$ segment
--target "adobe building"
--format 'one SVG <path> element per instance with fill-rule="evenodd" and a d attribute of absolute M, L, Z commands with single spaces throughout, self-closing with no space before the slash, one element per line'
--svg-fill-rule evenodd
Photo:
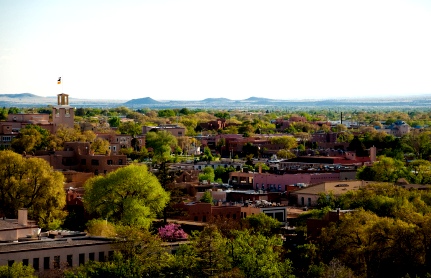
<path fill-rule="evenodd" d="M 307 234 L 310 240 L 311 239 L 317 239 L 320 234 L 322 229 L 326 227 L 331 223 L 335 222 L 339 222 L 347 213 L 350 213 L 354 210 L 345 210 L 335 209 L 337 210 L 332 210 L 327 213 L 323 218 L 324 219 L 312 219 L 314 218 L 307 219 L 306 223 L 307 227 Z"/>
<path fill-rule="evenodd" d="M 288 216 L 288 210 L 287 206 L 286 206 L 279 204 L 259 203 L 255 203 L 245 206 L 241 207 L 241 218 L 246 218 L 247 216 L 261 214 L 259 213 L 263 213 L 270 217 L 275 219 L 284 224 L 286 223 Z"/>
<path fill-rule="evenodd" d="M 65 94 L 61 94 L 57 95 L 57 105 L 53 106 L 52 117 L 52 122 L 54 125 L 54 131 L 55 131 L 61 126 L 72 128 L 74 127 L 74 108 L 69 105 L 69 95 Z"/>
<path fill-rule="evenodd" d="M 8 117 L 6 121 L 0 121 L 0 148 L 9 149 L 12 141 L 19 133 L 21 129 L 28 125 L 37 125 L 42 128 L 47 130 L 51 133 L 53 133 L 61 126 L 74 128 L 74 108 L 69 105 L 69 96 L 66 94 L 59 94 L 57 97 L 57 105 L 53 106 L 52 119 L 50 122 L 50 115 L 48 114 L 33 113 L 19 114 L 8 114 Z"/>
<path fill-rule="evenodd" d="M 22 242 L 14 242 L 0 245 L 0 265 L 7 265 L 11 266 L 14 262 L 21 262 L 25 265 L 31 266 L 39 273 L 66 266 L 74 267 L 85 263 L 90 260 L 97 261 L 104 261 L 113 255 L 112 240 L 100 237 L 78 236 L 65 236 L 67 237 L 53 239 L 49 238 L 38 240 L 33 240 Z"/>
<path fill-rule="evenodd" d="M 238 172 L 230 172 L 229 175 L 229 184 L 235 187 L 235 188 L 244 189 L 253 189 L 254 177 L 254 173 Z"/>
<path fill-rule="evenodd" d="M 18 241 L 19 238 L 27 237 L 27 235 L 33 235 L 37 236 L 39 231 L 39 227 L 34 223 L 36 221 L 28 220 L 27 215 L 27 209 L 19 209 L 18 212 L 18 219 L 0 219 L 0 242 L 9 242 Z"/>
<path fill-rule="evenodd" d="M 297 201 L 297 205 L 302 206 L 312 207 L 317 205 L 317 201 L 321 193 L 327 194 L 331 193 L 336 196 L 341 195 L 349 191 L 356 191 L 372 182 L 359 180 L 351 181 L 347 181 L 343 180 L 341 181 L 336 181 L 324 182 L 297 190 L 291 193 Z"/>
<path fill-rule="evenodd" d="M 142 134 L 144 134 L 144 135 L 149 132 L 152 131 L 164 130 L 168 132 L 174 136 L 177 137 L 185 136 L 186 130 L 185 128 L 175 124 L 163 124 L 165 125 L 151 126 L 143 126 L 142 129 Z"/>
<path fill-rule="evenodd" d="M 215 206 L 209 203 L 197 202 L 193 202 L 191 203 L 186 203 L 176 204 L 175 207 L 176 208 L 184 211 L 184 215 L 179 217 L 179 219 L 185 221 L 206 222 L 210 221 L 213 217 L 217 217 L 230 218 L 239 221 L 241 213 L 241 207 L 237 206 L 227 205 Z"/>
<path fill-rule="evenodd" d="M 71 170 L 83 172 L 92 173 L 95 175 L 108 173 L 126 165 L 127 165 L 127 155 L 117 155 L 109 153 L 105 155 L 94 155 L 91 151 L 89 142 L 66 142 L 62 151 L 40 151 L 36 152 L 36 156 L 45 159 L 54 169 L 61 170 Z"/>

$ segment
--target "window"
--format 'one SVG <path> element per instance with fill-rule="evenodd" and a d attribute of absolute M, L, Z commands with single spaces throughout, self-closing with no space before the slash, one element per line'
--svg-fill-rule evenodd
<path fill-rule="evenodd" d="M 83 265 L 85 262 L 85 255 L 86 254 L 82 253 L 80 254 L 79 255 L 79 265 Z"/>
<path fill-rule="evenodd" d="M 107 160 L 107 164 L 110 165 L 114 164 L 113 163 L 113 161 L 111 160 Z"/>
<path fill-rule="evenodd" d="M 50 269 L 50 257 L 44 257 L 44 269 Z"/>
<path fill-rule="evenodd" d="M 110 251 L 109 250 L 108 255 L 109 260 L 112 260 L 113 259 L 114 251 Z"/>
<path fill-rule="evenodd" d="M 24 266 L 28 266 L 29 264 L 29 259 L 23 259 L 22 263 Z"/>
<path fill-rule="evenodd" d="M 121 159 L 119 159 L 118 164 L 121 165 L 123 164 L 123 160 Z"/>
<path fill-rule="evenodd" d="M 33 258 L 33 267 L 36 271 L 39 270 L 39 258 Z"/>
<path fill-rule="evenodd" d="M 54 256 L 54 267 L 55 269 L 59 269 L 60 267 L 60 256 Z"/>
<path fill-rule="evenodd" d="M 91 165 L 95 166 L 99 165 L 99 160 L 95 159 L 92 159 L 91 161 Z"/>
<path fill-rule="evenodd" d="M 10 267 L 14 264 L 14 260 L 8 260 L 8 266 Z"/>
<path fill-rule="evenodd" d="M 67 265 L 70 267 L 74 266 L 73 265 L 73 255 L 67 255 Z"/>
<path fill-rule="evenodd" d="M 304 206 L 304 197 L 301 197 L 301 205 Z"/>
<path fill-rule="evenodd" d="M 10 142 L 11 140 L 11 136 L 3 136 L 3 141 L 6 142 Z"/>
<path fill-rule="evenodd" d="M 279 222 L 283 222 L 287 219 L 284 219 L 284 215 L 283 212 L 275 212 L 275 220 L 276 218 Z"/>
<path fill-rule="evenodd" d="M 311 198 L 308 198 L 308 206 L 311 206 Z"/>
<path fill-rule="evenodd" d="M 95 253 L 93 252 L 91 253 L 89 253 L 89 260 L 94 261 L 95 259 Z"/>
<path fill-rule="evenodd" d="M 105 255 L 103 251 L 101 252 L 99 252 L 99 259 L 98 257 L 99 261 L 100 262 L 104 262 L 105 260 Z"/>

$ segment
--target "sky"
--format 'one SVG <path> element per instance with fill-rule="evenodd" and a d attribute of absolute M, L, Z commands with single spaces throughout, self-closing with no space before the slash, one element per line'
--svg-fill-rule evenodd
<path fill-rule="evenodd" d="M 47 0 L 0 0 L 0 94 L 32 93 L 41 96 L 52 96 L 66 92 L 71 98 L 127 100 L 148 97 L 158 100 L 197 100 L 220 97 L 236 100 L 257 97 L 286 100 L 405 96 L 431 94 L 431 0 L 363 0 L 359 1 L 307 0 L 260 0 L 120 0 L 79 0 L 69 1 Z M 62 77 L 62 85 L 57 85 L 57 77 Z"/>

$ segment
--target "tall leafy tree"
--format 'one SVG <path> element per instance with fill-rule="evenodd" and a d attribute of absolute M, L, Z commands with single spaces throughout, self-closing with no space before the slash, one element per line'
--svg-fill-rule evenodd
<path fill-rule="evenodd" d="M 153 132 L 148 132 L 146 135 L 146 148 L 152 148 L 153 154 L 153 161 L 160 163 L 169 161 L 170 159 L 172 150 L 176 147 L 178 143 L 176 137 L 164 130 Z"/>
<path fill-rule="evenodd" d="M 12 147 L 16 152 L 21 153 L 25 151 L 27 153 L 35 150 L 39 150 L 47 147 L 48 141 L 50 134 L 48 131 L 36 125 L 27 125 L 25 128 L 21 129 L 18 135 L 12 142 Z"/>
<path fill-rule="evenodd" d="M 282 145 L 284 149 L 292 149 L 297 147 L 297 141 L 295 137 L 291 136 L 281 136 L 277 137 L 272 137 L 271 140 L 271 144 L 278 144 Z"/>
<path fill-rule="evenodd" d="M 237 231 L 235 234 L 235 238 L 232 242 L 230 253 L 231 257 L 232 265 L 237 267 L 241 270 L 245 277 L 259 277 L 263 278 L 268 277 L 294 277 L 293 270 L 290 260 L 283 259 L 283 255 L 282 240 L 277 236 L 268 237 L 261 234 L 252 234 L 247 230 L 242 231 Z"/>
<path fill-rule="evenodd" d="M 358 169 L 357 176 L 359 179 L 376 181 L 387 182 L 394 182 L 401 178 L 406 176 L 406 171 L 403 162 L 396 159 L 390 157 L 380 156 L 376 162 L 371 166 L 364 166 Z"/>
<path fill-rule="evenodd" d="M 108 122 L 111 127 L 119 127 L 120 125 L 120 118 L 118 117 L 113 117 L 109 118 Z"/>
<path fill-rule="evenodd" d="M 119 131 L 123 134 L 127 134 L 133 136 L 135 136 L 142 133 L 142 125 L 139 123 L 138 123 L 131 121 L 126 121 L 128 122 L 120 123 L 119 127 Z"/>
<path fill-rule="evenodd" d="M 171 153 L 175 148 L 178 144 L 176 137 L 166 131 L 163 130 L 159 131 L 146 133 L 146 147 L 152 149 L 153 158 L 153 162 L 159 166 L 159 170 L 156 174 L 159 181 L 163 189 L 168 190 L 169 186 L 172 182 L 174 177 L 171 174 L 167 166 L 167 162 L 171 159 Z M 163 211 L 164 221 L 167 224 L 167 216 L 168 212 L 166 206 Z"/>
<path fill-rule="evenodd" d="M 103 218 L 107 218 L 111 221 L 126 225 L 132 225 L 145 228 L 149 228 L 152 220 L 159 212 L 161 212 L 169 200 L 169 194 L 163 189 L 155 176 L 149 172 L 145 165 L 137 165 L 133 164 L 119 169 L 104 176 L 99 176 L 89 179 L 85 184 L 84 205 L 90 213 L 94 213 Z"/>
<path fill-rule="evenodd" d="M 213 182 L 215 177 L 214 169 L 210 166 L 208 166 L 204 168 L 203 173 L 199 174 L 199 180 L 202 181 L 206 181 Z"/>
<path fill-rule="evenodd" d="M 63 211 L 66 201 L 63 186 L 64 177 L 62 173 L 54 170 L 45 160 L 38 158 L 26 158 L 11 151 L 0 151 L 0 212 L 6 216 L 11 218 L 16 217 L 19 208 L 27 208 L 29 217 L 38 221 L 39 226 L 43 228 L 58 228 L 65 215 Z"/>
<path fill-rule="evenodd" d="M 35 271 L 33 267 L 23 265 L 21 261 L 20 263 L 13 263 L 12 266 L 0 266 L 0 277 L 3 278 L 36 278 Z"/>

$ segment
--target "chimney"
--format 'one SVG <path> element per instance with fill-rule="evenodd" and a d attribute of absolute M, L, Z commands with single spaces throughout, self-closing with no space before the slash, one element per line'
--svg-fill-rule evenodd
<path fill-rule="evenodd" d="M 262 165 L 260 163 L 259 168 L 259 174 L 263 173 L 262 172 Z"/>
<path fill-rule="evenodd" d="M 18 210 L 18 224 L 20 225 L 27 226 L 28 224 L 27 217 L 28 213 L 27 209 L 23 208 Z"/>

